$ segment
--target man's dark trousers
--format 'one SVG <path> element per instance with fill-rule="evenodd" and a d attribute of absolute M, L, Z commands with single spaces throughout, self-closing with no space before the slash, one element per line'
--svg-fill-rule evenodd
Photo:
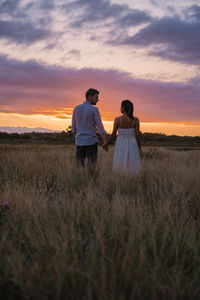
<path fill-rule="evenodd" d="M 81 166 L 83 167 L 85 166 L 85 162 L 86 156 L 88 161 L 88 166 L 96 166 L 97 161 L 98 143 L 96 143 L 91 145 L 77 146 L 76 149 L 76 158 L 77 166 Z"/>

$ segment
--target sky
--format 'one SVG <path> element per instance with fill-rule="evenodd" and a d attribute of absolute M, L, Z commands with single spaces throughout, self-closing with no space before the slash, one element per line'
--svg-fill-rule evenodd
<path fill-rule="evenodd" d="M 140 118 L 142 132 L 155 132 L 169 134 L 200 136 L 200 0 L 75 0 L 0 0 L 0 126 L 12 126 L 41 127 L 59 130 L 65 130 L 71 123 L 71 117 L 74 107 L 85 100 L 85 93 L 88 88 L 94 88 L 100 91 L 98 105 L 106 130 L 111 131 L 114 118 L 120 115 L 120 105 L 122 100 L 129 99 L 134 103 L 134 115 Z"/>

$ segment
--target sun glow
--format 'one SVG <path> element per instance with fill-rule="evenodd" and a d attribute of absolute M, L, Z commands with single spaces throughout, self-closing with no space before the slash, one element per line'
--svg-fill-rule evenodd
<path fill-rule="evenodd" d="M 59 117 L 55 114 L 49 115 L 51 114 L 29 114 L 31 115 L 12 113 L 0 113 L 0 127 L 24 127 L 35 128 L 40 127 L 49 129 L 54 130 L 66 130 L 71 124 L 71 115 L 69 114 L 65 115 L 65 119 L 63 115 Z M 141 132 L 163 133 L 169 135 L 174 135 L 172 134 L 183 136 L 200 136 L 200 123 L 194 123 L 190 122 L 186 123 L 180 122 L 141 122 Z M 108 133 L 112 132 L 113 125 L 113 121 L 108 121 L 103 119 L 103 123 L 105 128 Z"/>

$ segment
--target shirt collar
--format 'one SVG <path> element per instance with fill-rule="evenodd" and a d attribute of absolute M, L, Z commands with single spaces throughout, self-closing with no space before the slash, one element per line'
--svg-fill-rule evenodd
<path fill-rule="evenodd" d="M 84 101 L 83 104 L 85 104 L 92 105 L 90 101 Z"/>

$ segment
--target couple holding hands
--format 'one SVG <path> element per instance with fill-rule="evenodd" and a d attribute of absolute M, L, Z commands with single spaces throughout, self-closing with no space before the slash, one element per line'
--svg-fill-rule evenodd
<path fill-rule="evenodd" d="M 133 174 L 138 174 L 140 167 L 141 148 L 140 135 L 140 128 L 139 119 L 133 115 L 133 103 L 129 100 L 125 100 L 121 102 L 121 113 L 123 114 L 115 119 L 112 133 L 107 141 L 106 132 L 105 132 L 99 111 L 96 105 L 98 101 L 99 91 L 95 89 L 89 89 L 86 93 L 86 101 L 74 108 L 72 119 L 72 130 L 76 143 L 76 156 L 77 166 L 84 166 L 86 157 L 88 161 L 88 166 L 95 166 L 97 162 L 98 142 L 96 131 L 97 129 L 103 141 L 103 149 L 108 152 L 108 147 L 118 133 L 115 145 L 113 161 L 113 171 L 118 171 Z"/>

